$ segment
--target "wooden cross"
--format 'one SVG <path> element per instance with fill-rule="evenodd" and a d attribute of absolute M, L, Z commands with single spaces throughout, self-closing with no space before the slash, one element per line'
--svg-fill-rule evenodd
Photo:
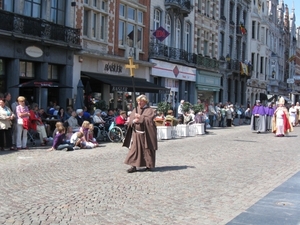
<path fill-rule="evenodd" d="M 133 62 L 133 58 L 131 57 L 129 57 L 129 64 L 125 64 L 125 68 L 130 69 L 130 76 L 133 77 L 134 75 L 134 69 L 137 69 L 138 67 L 138 65 L 134 65 Z"/>

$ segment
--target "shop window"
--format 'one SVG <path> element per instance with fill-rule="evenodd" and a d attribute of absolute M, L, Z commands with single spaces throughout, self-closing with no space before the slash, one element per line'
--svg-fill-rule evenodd
<path fill-rule="evenodd" d="M 20 77 L 28 77 L 33 78 L 35 73 L 34 68 L 34 63 L 30 62 L 20 61 Z"/>
<path fill-rule="evenodd" d="M 0 59 L 0 76 L 4 76 L 4 63 L 2 59 Z"/>
<path fill-rule="evenodd" d="M 57 80 L 58 78 L 58 69 L 57 65 L 48 65 L 48 79 L 51 80 Z"/>

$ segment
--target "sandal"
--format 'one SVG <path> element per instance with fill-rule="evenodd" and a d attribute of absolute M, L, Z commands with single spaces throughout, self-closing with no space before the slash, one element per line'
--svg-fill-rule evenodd
<path fill-rule="evenodd" d="M 128 173 L 132 173 L 137 171 L 136 167 L 134 166 L 127 170 Z"/>

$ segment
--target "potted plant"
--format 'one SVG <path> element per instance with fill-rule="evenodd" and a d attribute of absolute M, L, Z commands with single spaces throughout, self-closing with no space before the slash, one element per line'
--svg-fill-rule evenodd
<path fill-rule="evenodd" d="M 172 127 L 168 126 L 165 126 L 164 123 L 166 121 L 163 121 L 163 126 L 157 126 L 157 136 L 159 140 L 167 139 L 171 139 L 172 137 L 172 135 L 171 130 L 172 132 Z M 172 109 L 171 108 L 170 104 L 167 102 L 159 102 L 157 105 L 157 110 L 158 112 L 162 112 L 165 116 L 167 114 L 168 110 Z"/>
<path fill-rule="evenodd" d="M 172 109 L 171 108 L 170 104 L 167 102 L 159 102 L 157 105 L 157 111 L 160 112 L 161 112 L 165 115 L 167 114 L 168 110 Z"/>
<path fill-rule="evenodd" d="M 184 112 L 189 112 L 191 108 L 192 105 L 188 102 L 184 102 L 182 106 L 183 113 Z"/>
<path fill-rule="evenodd" d="M 203 111 L 203 105 L 201 104 L 194 104 L 192 107 L 193 110 L 196 115 L 197 113 Z"/>

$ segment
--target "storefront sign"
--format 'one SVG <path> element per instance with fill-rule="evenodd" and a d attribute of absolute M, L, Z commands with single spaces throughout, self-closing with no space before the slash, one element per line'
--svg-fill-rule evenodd
<path fill-rule="evenodd" d="M 158 76 L 161 77 L 170 78 L 179 80 L 183 80 L 195 82 L 196 80 L 196 69 L 194 68 L 176 64 L 152 59 L 151 58 L 151 62 L 157 64 L 153 67 L 152 68 L 152 75 Z"/>
<path fill-rule="evenodd" d="M 113 86 L 112 89 L 112 91 L 123 92 L 127 92 L 128 87 L 127 89 L 127 87 L 123 87 Z"/>
<path fill-rule="evenodd" d="M 122 66 L 114 63 L 106 63 L 104 66 L 104 71 L 110 72 L 121 73 L 122 73 Z"/>
<path fill-rule="evenodd" d="M 43 54 L 42 48 L 41 50 L 39 47 L 34 46 L 30 46 L 26 48 L 25 51 L 28 56 L 35 58 L 41 57 Z"/>

